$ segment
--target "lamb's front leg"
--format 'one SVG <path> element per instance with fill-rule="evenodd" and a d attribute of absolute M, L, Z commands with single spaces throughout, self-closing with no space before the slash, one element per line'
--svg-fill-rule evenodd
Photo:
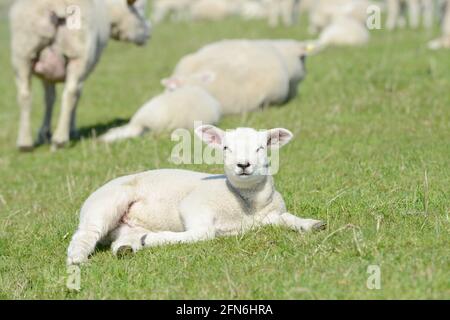
<path fill-rule="evenodd" d="M 265 218 L 264 223 L 270 225 L 277 225 L 286 227 L 295 230 L 299 232 L 303 232 L 321 230 L 326 228 L 326 223 L 322 221 L 318 220 L 310 219 L 303 219 L 287 212 L 282 214 L 273 214 L 269 215 Z"/>

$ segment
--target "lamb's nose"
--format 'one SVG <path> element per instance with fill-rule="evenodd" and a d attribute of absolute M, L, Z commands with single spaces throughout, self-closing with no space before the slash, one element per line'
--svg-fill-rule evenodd
<path fill-rule="evenodd" d="M 250 163 L 248 162 L 244 162 L 246 163 L 238 163 L 237 166 L 242 169 L 244 170 L 248 168 L 249 166 L 250 168 Z"/>

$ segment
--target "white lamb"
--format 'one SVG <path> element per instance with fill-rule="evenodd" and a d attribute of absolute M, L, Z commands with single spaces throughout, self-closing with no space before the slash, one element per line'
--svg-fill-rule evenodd
<path fill-rule="evenodd" d="M 284 103 L 289 98 L 289 73 L 281 55 L 273 46 L 246 40 L 223 40 L 206 46 L 194 53 L 188 55 L 181 59 L 177 65 L 169 83 L 177 83 L 181 86 L 187 84 L 201 85 L 211 93 L 221 104 L 223 114 L 234 114 L 252 111 L 265 106 Z M 214 74 L 215 80 L 206 84 L 200 81 L 201 74 Z"/>
<path fill-rule="evenodd" d="M 117 40 L 134 42 L 139 45 L 144 45 L 150 34 L 150 25 L 145 16 L 146 0 L 16 0 L 10 9 L 10 26 L 11 32 L 12 62 L 16 78 L 18 102 L 21 112 L 17 145 L 20 150 L 31 150 L 33 146 L 31 123 L 31 108 L 32 104 L 31 79 L 33 74 L 41 78 L 45 89 L 45 115 L 38 139 L 40 143 L 51 139 L 54 148 L 62 146 L 69 141 L 70 133 L 75 134 L 76 130 L 75 118 L 77 105 L 85 81 L 96 65 L 110 37 Z M 50 132 L 52 114 L 56 93 L 55 82 L 65 82 L 62 98 L 62 106 L 56 130 L 52 137 Z"/>
<path fill-rule="evenodd" d="M 443 20 L 442 25 L 442 35 L 441 37 L 431 41 L 428 44 L 429 49 L 435 50 L 439 49 L 444 48 L 450 49 L 450 0 L 447 0 L 445 4 L 445 11 Z"/>
<path fill-rule="evenodd" d="M 309 33 L 315 34 L 320 32 L 333 22 L 336 17 L 344 16 L 349 16 L 362 23 L 365 23 L 367 19 L 367 9 L 373 2 L 366 0 L 316 0 L 314 4 L 311 6 L 309 18 Z"/>
<path fill-rule="evenodd" d="M 166 92 L 155 97 L 145 104 L 137 111 L 128 124 L 121 127 L 111 129 L 105 134 L 98 139 L 104 142 L 113 142 L 119 140 L 140 136 L 147 131 L 160 132 L 182 128 L 190 129 L 194 127 L 195 122 L 200 122 L 204 124 L 214 124 L 219 121 L 221 112 L 219 102 L 201 87 L 195 86 L 184 86 L 175 90 Z"/>
<path fill-rule="evenodd" d="M 354 46 L 363 45 L 369 43 L 370 35 L 365 25 L 353 18 L 348 16 L 341 16 L 339 17 L 335 17 L 330 25 L 329 25 L 322 31 L 316 44 L 317 46 L 316 51 L 328 46 Z"/>
<path fill-rule="evenodd" d="M 71 265 L 85 262 L 94 250 L 98 242 L 112 242 L 111 247 L 114 254 L 136 251 L 143 248 L 176 243 L 190 243 L 227 235 L 236 235 L 264 225 L 279 225 L 301 232 L 325 228 L 325 223 L 317 220 L 303 219 L 287 212 L 282 196 L 275 189 L 274 182 L 270 173 L 267 149 L 278 148 L 289 142 L 293 134 L 285 129 L 274 129 L 267 131 L 258 131 L 248 128 L 241 128 L 226 132 L 212 126 L 201 126 L 196 129 L 196 134 L 212 147 L 223 151 L 225 175 L 211 174 L 172 169 L 154 170 L 122 177 L 111 181 L 93 193 L 86 201 L 81 209 L 79 226 L 69 245 L 67 263 Z"/>

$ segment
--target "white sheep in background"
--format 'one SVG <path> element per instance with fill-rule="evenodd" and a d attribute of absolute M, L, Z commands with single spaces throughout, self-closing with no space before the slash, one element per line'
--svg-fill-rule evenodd
<path fill-rule="evenodd" d="M 289 78 L 289 95 L 288 99 L 292 99 L 297 95 L 298 87 L 299 83 L 305 78 L 306 74 L 305 61 L 308 54 L 308 44 L 298 41 L 290 39 L 278 39 L 276 40 L 255 40 L 256 42 L 260 42 L 269 45 L 273 46 L 279 53 L 285 63 L 287 70 Z"/>
<path fill-rule="evenodd" d="M 450 49 L 450 0 L 446 0 L 445 7 L 445 11 L 442 24 L 442 35 L 441 37 L 431 41 L 428 43 L 428 47 L 433 50 L 444 48 Z"/>
<path fill-rule="evenodd" d="M 219 121 L 221 113 L 220 103 L 201 87 L 193 86 L 184 86 L 175 90 L 166 92 L 155 97 L 145 104 L 137 111 L 128 124 L 117 128 L 113 128 L 99 138 L 102 142 L 113 142 L 119 140 L 140 136 L 147 131 L 160 132 L 182 128 L 190 129 L 194 127 L 194 122 L 200 122 L 204 124 L 214 124 Z M 168 82 L 164 85 L 170 85 Z"/>
<path fill-rule="evenodd" d="M 19 132 L 17 143 L 20 150 L 29 150 L 33 148 L 33 142 L 31 126 L 31 74 L 39 76 L 44 84 L 46 109 L 43 124 L 40 130 L 38 142 L 45 142 L 50 139 L 51 116 L 55 99 L 55 82 L 65 81 L 59 121 L 55 132 L 51 139 L 54 148 L 62 146 L 69 141 L 69 134 L 75 132 L 76 128 L 75 122 L 76 108 L 84 82 L 95 66 L 110 37 L 123 41 L 130 41 L 140 45 L 144 45 L 150 34 L 150 26 L 144 15 L 146 0 L 21 0 L 13 2 L 10 12 L 12 62 L 16 77 L 18 103 L 21 109 Z M 78 18 L 80 21 L 71 21 Z"/>
<path fill-rule="evenodd" d="M 435 7 L 434 0 L 386 0 L 388 14 L 386 24 L 387 29 L 391 30 L 403 25 L 404 23 L 401 18 L 402 18 L 402 6 L 408 15 L 409 24 L 411 28 L 415 28 L 419 27 L 420 23 L 421 13 L 423 18 L 423 25 L 428 28 L 430 28 L 433 26 L 434 14 Z"/>
<path fill-rule="evenodd" d="M 235 7 L 230 3 L 226 0 L 196 0 L 191 6 L 190 15 L 193 20 L 202 20 L 217 21 L 222 20 L 229 16 L 233 15 L 235 12 Z"/>
<path fill-rule="evenodd" d="M 309 32 L 313 34 L 319 33 L 333 22 L 336 17 L 344 16 L 349 16 L 362 23 L 365 23 L 367 19 L 367 9 L 373 2 L 366 0 L 317 0 L 311 7 L 309 17 L 310 18 L 309 25 Z"/>
<path fill-rule="evenodd" d="M 226 132 L 212 126 L 201 126 L 196 129 L 196 134 L 210 146 L 223 151 L 224 169 L 225 175 L 209 174 L 190 171 L 170 169 L 154 170 L 122 177 L 111 181 L 94 192 L 86 201 L 81 209 L 79 226 L 69 245 L 67 261 L 68 265 L 79 264 L 87 261 L 99 241 L 104 243 L 111 242 L 111 247 L 114 254 L 121 254 L 131 251 L 135 252 L 143 248 L 176 243 L 189 243 L 211 239 L 218 236 L 235 235 L 265 225 L 279 225 L 301 232 L 323 229 L 326 223 L 317 220 L 301 218 L 287 212 L 283 197 L 275 189 L 273 178 L 270 173 L 267 149 L 278 148 L 289 142 L 293 134 L 285 129 L 274 129 L 267 131 L 258 131 L 248 128 L 241 128 Z"/>
<path fill-rule="evenodd" d="M 173 20 L 177 21 L 188 20 L 191 18 L 190 14 L 191 6 L 194 2 L 194 0 L 153 0 L 152 17 L 152 21 L 154 24 L 158 24 L 162 22 L 166 18 L 170 15 L 172 15 Z"/>
<path fill-rule="evenodd" d="M 223 114 L 234 114 L 252 111 L 265 106 L 284 103 L 289 98 L 289 76 L 286 65 L 278 51 L 272 46 L 246 40 L 224 40 L 205 46 L 194 53 L 186 56 L 178 63 L 172 76 L 172 83 L 177 83 L 181 86 L 186 84 L 201 85 L 206 89 L 220 102 Z M 202 74 L 214 74 L 215 81 L 206 84 L 199 80 Z"/>
<path fill-rule="evenodd" d="M 242 1 L 238 4 L 236 9 L 237 15 L 241 16 L 244 20 L 264 19 L 268 17 L 269 12 L 266 5 L 261 1 L 257 0 L 249 0 L 247 1 Z"/>
<path fill-rule="evenodd" d="M 268 16 L 269 26 L 275 27 L 279 25 L 280 19 L 285 26 L 291 26 L 298 21 L 299 10 L 300 0 L 264 0 L 267 6 L 269 12 Z"/>
<path fill-rule="evenodd" d="M 316 44 L 317 46 L 316 51 L 328 46 L 354 46 L 367 44 L 369 42 L 370 36 L 369 32 L 364 24 L 351 17 L 343 16 L 333 18 L 333 22 L 329 25 L 322 31 Z"/>

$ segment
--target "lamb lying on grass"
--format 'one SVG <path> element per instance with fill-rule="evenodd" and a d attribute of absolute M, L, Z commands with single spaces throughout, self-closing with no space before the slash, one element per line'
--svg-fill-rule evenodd
<path fill-rule="evenodd" d="M 201 85 L 206 89 L 221 103 L 223 114 L 234 114 L 252 111 L 265 106 L 285 103 L 293 94 L 291 93 L 293 84 L 296 88 L 299 81 L 305 77 L 304 60 L 307 51 L 297 42 L 261 40 L 225 40 L 207 45 L 196 52 L 188 55 L 181 59 L 177 65 L 172 76 L 173 80 L 181 85 L 190 84 Z M 198 75 L 207 72 L 215 73 L 215 81 L 205 84 L 198 83 Z"/>
<path fill-rule="evenodd" d="M 155 97 L 148 102 L 137 111 L 128 124 L 121 127 L 111 129 L 105 134 L 98 139 L 104 142 L 110 142 L 139 136 L 145 133 L 146 131 L 159 132 L 181 128 L 191 129 L 196 121 L 202 122 L 204 124 L 214 124 L 219 121 L 221 113 L 220 103 L 205 90 L 197 86 L 185 86 L 172 91 L 168 91 Z M 211 78 L 204 77 L 203 81 L 210 81 Z M 164 83 L 169 86 L 166 79 Z"/>
<path fill-rule="evenodd" d="M 200 138 L 211 146 L 223 151 L 225 175 L 215 175 L 190 171 L 169 169 L 154 170 L 115 179 L 94 192 L 86 201 L 81 209 L 79 226 L 69 246 L 67 262 L 69 265 L 83 263 L 94 250 L 98 242 L 112 242 L 111 247 L 114 254 L 155 246 L 174 243 L 188 243 L 211 239 L 218 236 L 238 234 L 263 225 L 281 225 L 300 232 L 324 228 L 325 224 L 321 221 L 301 218 L 286 212 L 286 207 L 282 197 L 275 189 L 273 179 L 269 174 L 269 161 L 266 149 L 282 147 L 292 139 L 292 133 L 285 129 L 274 129 L 267 131 L 258 131 L 248 128 L 239 128 L 233 131 L 225 132 L 215 127 L 207 125 L 196 128 L 196 133 Z"/>
<path fill-rule="evenodd" d="M 316 50 L 329 46 L 355 46 L 367 44 L 369 42 L 370 36 L 369 32 L 364 24 L 351 17 L 347 16 L 340 16 L 334 18 L 331 24 L 329 25 L 322 31 L 316 44 L 317 47 Z"/>
<path fill-rule="evenodd" d="M 309 14 L 309 32 L 313 34 L 319 33 L 332 23 L 336 17 L 347 16 L 352 18 L 364 24 L 367 19 L 367 9 L 373 2 L 366 0 L 316 0 L 311 6 Z"/>

